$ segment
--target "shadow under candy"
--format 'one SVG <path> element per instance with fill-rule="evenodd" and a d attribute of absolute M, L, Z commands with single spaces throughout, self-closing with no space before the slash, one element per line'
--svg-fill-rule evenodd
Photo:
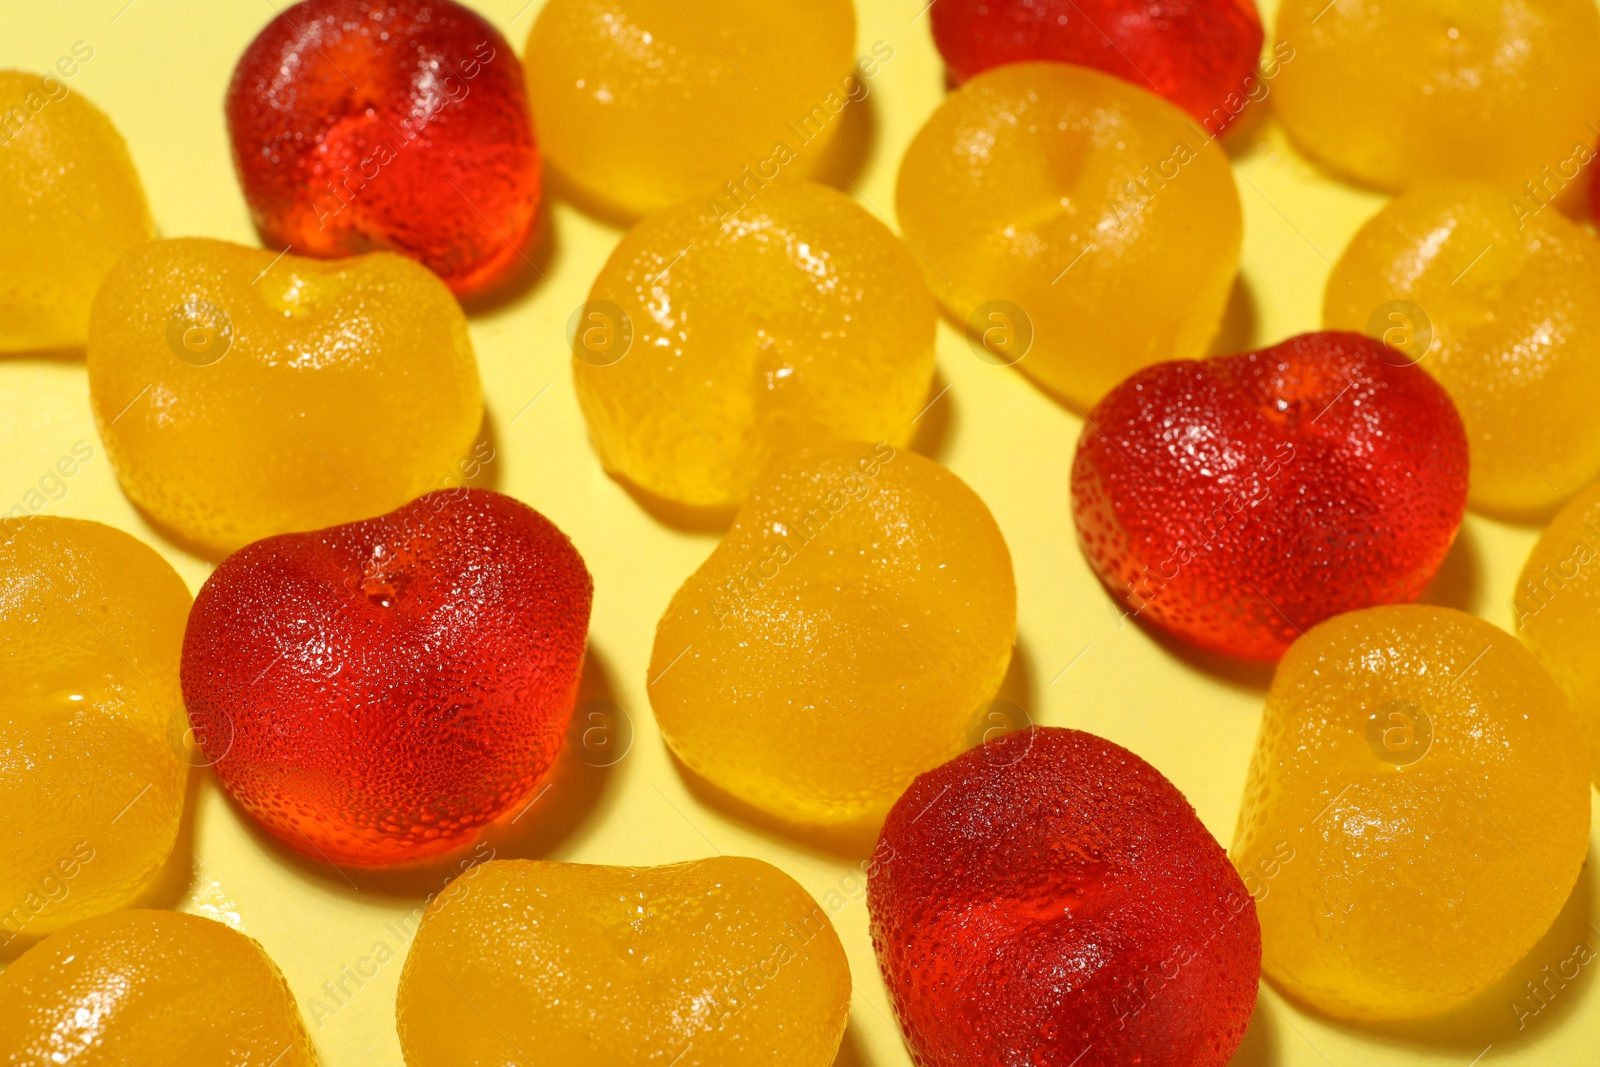
<path fill-rule="evenodd" d="M 540 198 L 534 221 L 508 272 L 488 289 L 459 300 L 465 314 L 471 317 L 488 316 L 521 305 L 548 281 L 550 274 L 557 269 L 560 245 L 550 212 L 550 197 L 545 195 Z"/>

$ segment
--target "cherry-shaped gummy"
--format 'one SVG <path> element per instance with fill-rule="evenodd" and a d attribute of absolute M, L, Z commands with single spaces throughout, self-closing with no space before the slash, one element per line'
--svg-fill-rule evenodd
<path fill-rule="evenodd" d="M 1220 134 L 1253 98 L 1260 98 L 1262 82 L 1254 71 L 1264 39 L 1260 16 L 1250 0 L 935 0 L 931 14 L 935 43 L 958 82 L 999 65 L 1033 61 L 1058 61 L 1096 68 L 1163 96 L 1204 123 L 1212 135 Z"/>
<path fill-rule="evenodd" d="M 482 490 L 456 489 L 427 494 L 385 516 L 319 531 L 281 535 L 253 543 L 223 561 L 203 586 L 189 618 L 182 656 L 182 687 L 194 732 L 224 787 L 240 805 L 287 846 L 336 863 L 387 864 L 447 851 L 521 801 L 555 759 L 565 735 L 584 657 L 592 584 L 582 560 L 565 535 L 536 511 L 508 497 Z"/>
<path fill-rule="evenodd" d="M 1254 902 L 1225 854 L 1177 788 L 1140 757 L 1092 734 L 1059 728 L 1028 728 L 989 742 L 916 779 L 890 812 L 868 870 L 868 900 L 874 946 L 902 1031 L 919 1067 L 1105 1067 L 1137 1063 L 1213 1067 L 1225 1064 L 1242 1038 L 1255 1003 L 1261 948 Z"/>
<path fill-rule="evenodd" d="M 249 45 L 235 70 L 225 103 L 235 167 L 257 227 L 266 243 L 303 255 L 334 257 L 381 248 L 419 259 L 461 296 L 491 287 L 520 265 L 540 196 L 540 169 L 520 64 L 505 38 L 483 18 L 451 0 L 306 0 L 279 13 Z"/>
<path fill-rule="evenodd" d="M 1444 560 L 1463 518 L 1468 480 L 1468 447 L 1461 419 L 1445 388 L 1399 352 L 1363 335 L 1330 331 L 1302 335 L 1264 350 L 1197 361 L 1173 361 L 1139 371 L 1112 390 L 1087 417 L 1072 468 L 1072 506 L 1080 544 L 1093 569 L 1133 615 L 1210 651 L 1247 659 L 1275 660 L 1301 632 L 1336 614 L 1369 606 L 1410 601 L 1420 594 Z"/>

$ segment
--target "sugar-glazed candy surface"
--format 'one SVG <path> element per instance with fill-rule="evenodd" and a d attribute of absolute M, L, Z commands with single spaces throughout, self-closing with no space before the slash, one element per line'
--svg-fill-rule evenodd
<path fill-rule="evenodd" d="M 98 288 L 122 254 L 154 236 L 154 227 L 140 181 L 123 139 L 104 113 L 53 73 L 42 76 L 18 71 L 0 71 L 0 216 L 6 220 L 0 231 L 0 353 L 79 347 L 87 336 L 90 305 Z M 78 61 L 93 58 L 93 46 L 81 41 L 63 61 L 76 73 Z"/>
<path fill-rule="evenodd" d="M 1107 1067 L 1144 1063 L 1221 1067 L 1233 1057 L 1255 1005 L 1262 946 L 1253 901 L 1224 853 L 1180 792 L 1154 768 L 1132 753 L 1091 734 L 1059 728 L 1030 728 L 1003 735 L 918 778 L 896 804 L 883 830 L 869 870 L 868 902 L 877 959 L 914 1062 L 925 1067 L 1009 1067 L 1015 1063 Z"/>
<path fill-rule="evenodd" d="M 1588 0 L 1443 0 L 1374 4 L 1359 0 L 1287 0 L 1278 11 L 1277 37 L 1294 52 L 1273 83 L 1273 108 L 1301 149 L 1343 177 L 1395 192 L 1449 180 L 1484 180 L 1519 194 L 1527 183 L 1542 187 L 1550 171 L 1568 165 L 1578 151 L 1591 156 L 1595 132 L 1590 126 L 1600 113 L 1600 11 Z"/>
<path fill-rule="evenodd" d="M 417 930 L 400 979 L 397 1022 L 408 1067 L 445 1067 L 512 1062 L 532 1056 L 573 1067 L 742 1067 L 753 1064 L 831 1067 L 850 1014 L 851 978 L 843 948 L 824 910 L 790 876 L 762 861 L 739 857 L 718 857 L 656 867 L 623 867 L 527 860 L 491 861 L 466 872 L 432 903 Z"/>
<path fill-rule="evenodd" d="M 542 146 L 555 167 L 590 199 L 635 218 L 693 198 L 724 194 L 725 185 L 743 186 L 751 176 L 810 173 L 839 128 L 844 107 L 869 91 L 860 73 L 851 73 L 857 24 L 851 0 L 550 0 L 540 11 L 524 48 L 529 92 Z"/>
<path fill-rule="evenodd" d="M 1219 327 L 1238 264 L 1242 229 L 1240 202 L 1227 156 L 1190 116 L 1154 94 L 1096 70 L 1057 63 L 1017 63 L 983 72 L 949 95 L 920 130 L 901 163 L 896 198 L 899 222 L 908 241 L 928 259 L 923 269 L 938 298 L 1004 362 L 1010 362 L 1085 408 L 1135 369 L 1166 360 L 1201 356 Z M 991 329 L 1020 335 L 990 344 Z"/>
<path fill-rule="evenodd" d="M 1263 27 L 1252 0 L 1059 0 L 935 0 L 930 15 L 935 42 L 955 78 L 963 80 L 1002 64 L 1033 61 L 1072 63 L 1101 70 L 1165 97 L 1201 121 L 1212 134 L 1220 134 L 1239 114 L 1249 97 L 1262 91 L 1254 72 L 1263 41 Z"/>
<path fill-rule="evenodd" d="M 287 981 L 257 941 L 221 923 L 194 915 L 163 911 L 120 911 L 81 921 L 36 945 L 0 974 L 0 1046 L 10 1067 L 125 1067 L 129 1064 L 204 1064 L 210 1067 L 315 1067 L 319 1063 Z"/>
<path fill-rule="evenodd" d="M 1600 561 L 1600 483 L 1593 483 L 1562 507 L 1540 536 L 1523 568 L 1513 596 L 1517 631 L 1536 657 L 1566 693 L 1588 744 L 1595 781 L 1600 782 L 1600 659 L 1594 652 L 1600 645 Z"/>
<path fill-rule="evenodd" d="M 744 506 L 723 542 L 676 593 L 657 627 L 649 671 L 649 694 L 665 740 L 682 761 L 722 789 L 781 819 L 817 825 L 879 819 L 914 777 L 961 752 L 1007 670 L 1015 635 L 1016 595 L 1010 556 L 998 526 L 980 499 L 951 472 L 918 454 L 881 444 L 840 442 L 795 454 L 771 472 Z"/>
<path fill-rule="evenodd" d="M 1484 620 L 1451 609 L 1406 605 L 1349 612 L 1309 630 L 1280 661 L 1268 697 L 1230 855 L 1256 896 L 1262 934 L 1264 972 L 1290 994 L 1333 1016 L 1368 1020 L 1414 1018 L 1447 1011 L 1496 981 L 1540 939 L 1567 901 L 1589 847 L 1589 767 L 1576 721 L 1557 685 L 1515 638 Z"/>
<path fill-rule="evenodd" d="M 1327 281 L 1323 317 L 1328 328 L 1365 330 L 1406 346 L 1408 355 L 1444 384 L 1462 417 L 1471 447 L 1470 500 L 1472 507 L 1515 517 L 1543 516 L 1600 473 L 1600 425 L 1588 398 L 1600 395 L 1600 242 L 1553 208 L 1537 210 L 1486 184 L 1460 184 L 1420 189 L 1392 200 L 1356 234 Z"/>
<path fill-rule="evenodd" d="M 310 533 L 284 535 L 252 544 L 224 561 L 201 588 L 184 642 L 181 680 L 190 717 L 221 783 L 241 806 L 288 846 L 325 862 L 385 865 L 447 851 L 522 800 L 554 760 L 565 736 L 585 651 L 593 582 L 567 537 L 539 513 L 507 496 L 471 489 L 434 492 L 378 518 Z"/>
<path fill-rule="evenodd" d="M 643 220 L 620 241 L 592 287 L 572 339 L 574 381 L 593 441 L 606 468 L 654 495 L 685 504 L 728 507 L 744 500 L 775 455 L 831 437 L 908 443 L 916 416 L 929 402 L 937 311 L 910 249 L 862 206 L 829 188 L 806 181 L 769 185 L 745 208 L 725 212 L 694 200 Z"/>
<path fill-rule="evenodd" d="M 1360 333 L 1307 333 L 1261 351 L 1151 366 L 1118 385 L 1088 416 L 1072 467 L 1073 513 L 1079 541 L 1092 567 L 1129 613 L 1213 652 L 1252 659 L 1275 660 L 1304 629 L 1347 610 L 1414 599 L 1429 582 L 1454 541 L 1467 500 L 1468 449 L 1461 421 L 1444 388 L 1399 353 Z"/>
<path fill-rule="evenodd" d="M 36 516 L 0 521 L 0 753 L 0 949 L 20 935 L 36 935 L 130 903 L 154 880 L 175 845 L 185 800 L 188 765 L 179 677 L 179 655 L 191 597 L 182 580 L 154 550 L 115 528 L 84 520 Z"/>
<path fill-rule="evenodd" d="M 489 22 L 452 0 L 305 0 L 279 13 L 249 45 L 235 69 L 225 102 L 235 168 L 257 227 L 268 245 L 303 255 L 329 257 L 386 249 L 416 259 L 437 273 L 454 291 L 465 296 L 486 289 L 521 267 L 540 196 L 540 161 L 532 130 L 520 65 L 508 42 Z"/>
<path fill-rule="evenodd" d="M 205 239 L 151 241 L 117 266 L 95 300 L 88 354 L 90 396 L 101 436 L 127 495 L 157 522 L 209 551 L 223 553 L 272 534 L 323 527 L 391 510 L 430 488 L 459 482 L 466 456 L 482 421 L 482 399 L 475 359 L 461 308 L 436 276 L 409 260 L 386 252 L 327 262 Z"/>

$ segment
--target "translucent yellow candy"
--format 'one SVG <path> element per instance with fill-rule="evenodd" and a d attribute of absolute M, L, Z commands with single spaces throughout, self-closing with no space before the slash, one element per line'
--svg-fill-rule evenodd
<path fill-rule="evenodd" d="M 0 229 L 0 353 L 82 346 L 87 335 L 90 306 L 97 289 L 120 256 L 155 235 L 140 182 L 122 138 L 106 116 L 57 77 L 0 70 L 0 217 L 5 220 Z"/>
<path fill-rule="evenodd" d="M 1285 0 L 1278 17 L 1279 50 L 1293 49 L 1272 86 L 1272 104 L 1300 148 L 1342 176 L 1393 191 L 1457 179 L 1485 180 L 1521 194 L 1528 182 L 1544 196 L 1557 194 L 1594 155 L 1596 133 L 1588 124 L 1600 118 L 1600 12 L 1592 0 L 1404 0 L 1384 4 L 1355 0 Z"/>
<path fill-rule="evenodd" d="M 690 768 L 738 798 L 790 822 L 825 825 L 880 819 L 914 778 L 966 750 L 1009 664 L 1015 633 L 1016 592 L 1008 548 L 985 504 L 958 477 L 926 458 L 885 445 L 842 442 L 800 453 L 776 467 L 742 508 L 726 538 L 674 596 L 658 626 L 648 674 L 650 699 L 666 742 Z"/>
<path fill-rule="evenodd" d="M 1446 1011 L 1498 979 L 1541 938 L 1567 900 L 1589 847 L 1589 774 L 1577 725 L 1558 687 L 1513 637 L 1481 619 L 1448 609 L 1407 605 L 1353 611 L 1316 626 L 1292 645 L 1275 671 L 1230 854 L 1256 901 L 1263 942 L 1263 971 L 1289 993 L 1335 1016 L 1370 1020 L 1418 1017 Z"/>
<path fill-rule="evenodd" d="M 1446 386 L 1462 417 L 1470 444 L 1470 503 L 1479 509 L 1515 515 L 1547 512 L 1600 473 L 1600 420 L 1594 417 L 1592 398 L 1600 396 L 1600 243 L 1553 209 L 1519 216 L 1506 194 L 1487 186 L 1461 184 L 1420 189 L 1396 198 L 1358 232 L 1328 280 L 1323 317 L 1328 328 L 1364 330 L 1400 346 Z"/>
<path fill-rule="evenodd" d="M 950 94 L 913 140 L 901 165 L 896 199 L 902 232 L 923 257 L 930 284 L 947 308 L 981 337 L 997 362 L 1012 362 L 1087 408 L 1131 372 L 1156 362 L 1201 357 L 1218 326 L 1238 267 L 1242 228 L 1240 203 L 1227 157 L 1186 113 L 1154 94 L 1089 68 L 1051 63 L 1020 63 L 987 70 Z"/>
<path fill-rule="evenodd" d="M 851 74 L 856 19 L 849 0 L 552 0 L 539 13 L 526 44 L 524 63 L 541 152 L 587 196 L 611 208 L 634 216 L 663 209 L 697 194 L 722 195 L 725 185 L 748 192 L 779 174 L 806 174 L 835 132 L 845 103 L 866 93 L 866 83 Z"/>
<path fill-rule="evenodd" d="M 744 499 L 772 456 L 817 439 L 850 438 L 907 443 L 932 381 L 937 310 L 908 248 L 868 212 L 832 189 L 811 183 L 786 181 L 767 188 L 750 206 L 719 220 L 715 210 L 695 201 L 647 218 L 625 235 L 595 282 L 573 339 L 575 385 L 604 466 L 655 495 L 689 505 L 730 506 Z"/>
<path fill-rule="evenodd" d="M 0 522 L 0 728 L 0 948 L 18 936 L 46 933 L 82 918 L 127 905 L 152 881 L 173 848 L 181 817 L 188 764 L 184 759 L 179 661 L 191 597 L 183 581 L 155 551 L 126 534 L 95 522 L 41 516 Z"/>
<path fill-rule="evenodd" d="M 115 268 L 94 303 L 88 353 L 90 393 L 101 436 L 127 495 L 161 524 L 210 550 L 227 552 L 269 535 L 326 527 L 388 512 L 453 477 L 481 424 L 483 399 L 463 312 L 447 288 L 427 268 L 387 252 L 334 260 L 313 260 L 201 238 L 148 243 Z"/>
<path fill-rule="evenodd" d="M 658 867 L 621 867 L 525 860 L 490 861 L 462 875 L 432 903 L 418 927 L 401 975 L 397 1010 L 399 1035 L 408 1067 L 461 1067 L 468 1064 L 550 1063 L 571 1067 L 744 1067 L 755 1064 L 826 1067 L 833 1064 L 848 1017 L 852 983 L 842 945 L 822 908 L 787 874 L 757 859 L 721 857 Z"/>
<path fill-rule="evenodd" d="M 0 976 L 0 1045 L 12 1067 L 127 1067 L 134 1064 L 204 1065 L 208 1067 L 315 1067 L 318 1061 L 287 982 L 257 942 L 221 923 L 189 914 L 135 909 L 87 919 L 48 938 L 20 957 Z"/>
<path fill-rule="evenodd" d="M 1522 571 L 1514 597 L 1517 631 L 1544 667 L 1567 694 L 1588 744 L 1594 780 L 1600 784 L 1600 658 L 1595 651 L 1600 648 L 1600 483 L 1594 483 L 1570 500 L 1555 516 L 1539 538 Z"/>

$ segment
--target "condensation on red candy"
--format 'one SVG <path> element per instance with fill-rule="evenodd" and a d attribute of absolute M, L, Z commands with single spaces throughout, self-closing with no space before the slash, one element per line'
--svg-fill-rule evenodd
<path fill-rule="evenodd" d="M 1073 513 L 1080 544 L 1092 567 L 1130 613 L 1208 650 L 1247 659 L 1275 660 L 1300 633 L 1326 618 L 1358 608 L 1413 600 L 1424 589 L 1447 554 L 1462 520 L 1468 483 L 1468 446 L 1461 420 L 1447 393 L 1430 375 L 1378 341 L 1355 333 L 1321 332 L 1302 335 L 1258 352 L 1160 364 L 1141 371 L 1114 388 L 1090 414 L 1079 441 L 1071 476 Z"/>
<path fill-rule="evenodd" d="M 1264 86 L 1255 70 L 1264 37 L 1259 15 L 1251 0 L 991 0 L 935 0 L 931 14 L 935 42 L 956 80 L 962 81 L 999 65 L 1033 61 L 1058 61 L 1096 68 L 1163 96 L 1204 123 L 1215 136 L 1238 116 L 1248 101 L 1261 95 Z"/>
<path fill-rule="evenodd" d="M 460 295 L 488 288 L 520 264 L 539 201 L 540 163 L 526 101 L 522 67 L 504 37 L 480 16 L 450 0 L 306 0 L 278 14 L 247 48 L 234 73 L 225 104 L 235 166 L 256 224 L 267 244 L 303 255 L 333 257 L 379 249 L 397 251 L 423 262 Z"/>
<path fill-rule="evenodd" d="M 556 757 L 566 730 L 584 656 L 592 583 L 581 558 L 564 534 L 538 512 L 504 495 L 458 488 L 431 493 L 377 519 L 255 542 L 226 559 L 205 583 L 190 615 L 182 656 L 183 693 L 195 734 L 224 787 L 250 814 L 293 849 L 334 862 L 381 864 L 437 853 L 458 845 L 524 797 Z"/>
<path fill-rule="evenodd" d="M 1260 963 L 1260 934 L 1253 900 L 1224 853 L 1179 791 L 1139 756 L 1091 734 L 1059 728 L 1029 728 L 985 744 L 918 778 L 893 807 L 868 868 L 868 899 L 874 948 L 907 1043 L 920 1067 L 1092 1067 L 1139 1064 L 1225 1065 L 1242 1038 L 1255 1002 Z"/>

